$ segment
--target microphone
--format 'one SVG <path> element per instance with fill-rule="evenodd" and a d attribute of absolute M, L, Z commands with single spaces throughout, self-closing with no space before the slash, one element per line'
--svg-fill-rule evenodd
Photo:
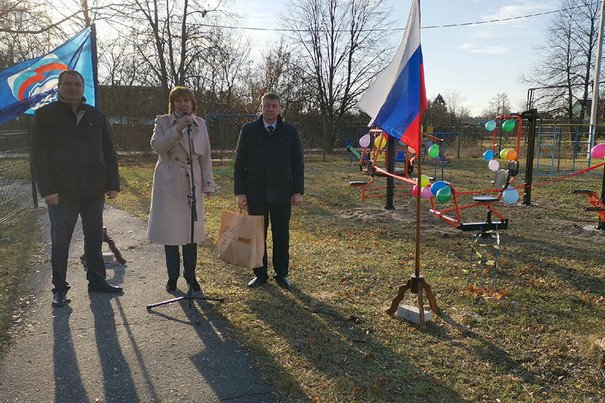
<path fill-rule="evenodd" d="M 191 132 L 192 128 L 192 122 L 187 125 L 187 129 L 188 133 Z M 193 114 L 191 113 L 184 113 L 183 116 L 190 116 Z"/>

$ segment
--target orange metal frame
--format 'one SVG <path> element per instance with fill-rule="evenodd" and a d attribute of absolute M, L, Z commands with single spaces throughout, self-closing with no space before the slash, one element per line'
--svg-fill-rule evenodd
<path fill-rule="evenodd" d="M 406 168 L 405 177 L 390 173 L 385 169 L 379 168 L 376 164 L 376 160 L 378 155 L 378 151 L 374 149 L 374 139 L 378 136 L 383 134 L 383 131 L 379 129 L 372 129 L 369 133 L 371 137 L 370 146 L 363 149 L 359 164 L 361 169 L 371 177 L 370 181 L 361 185 L 362 197 L 362 201 L 371 198 L 384 197 L 385 193 L 372 193 L 386 189 L 386 186 L 372 186 L 377 177 L 383 177 L 390 176 L 397 180 L 404 182 L 412 186 L 416 185 L 416 181 L 410 178 L 407 171 L 407 163 Z M 449 182 L 448 184 L 452 191 L 452 196 L 453 206 L 445 209 L 437 209 L 434 198 L 430 198 L 431 207 L 430 212 L 450 225 L 454 227 L 459 227 L 462 223 L 462 210 L 480 207 L 485 208 L 488 213 L 496 216 L 502 223 L 506 220 L 505 216 L 493 207 L 491 202 L 486 202 L 476 201 L 472 203 L 464 204 L 459 204 L 459 197 L 463 195 L 484 194 L 486 191 L 476 192 L 458 192 Z M 505 121 L 511 119 L 516 119 L 516 139 L 515 150 L 517 154 L 517 162 L 520 154 L 520 149 L 522 129 L 522 117 L 518 115 L 501 115 L 496 117 L 496 122 L 501 124 Z M 492 142 L 491 147 L 492 151 L 496 152 L 498 145 L 496 129 L 492 134 Z M 499 193 L 495 197 L 500 200 L 504 189 L 495 189 L 490 191 Z M 422 135 L 435 141 L 443 140 L 423 132 Z M 405 187 L 401 185 L 394 186 L 399 189 Z M 508 183 L 512 183 L 515 178 L 513 177 Z M 386 154 L 384 158 L 389 158 Z"/>

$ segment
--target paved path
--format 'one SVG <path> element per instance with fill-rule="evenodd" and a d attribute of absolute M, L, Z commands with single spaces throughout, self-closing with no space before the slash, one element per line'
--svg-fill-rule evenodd
<path fill-rule="evenodd" d="M 29 287 L 29 304 L 23 323 L 16 326 L 15 339 L 0 362 L 0 402 L 30 402 L 177 401 L 213 402 L 218 401 L 249 402 L 271 402 L 277 400 L 271 387 L 262 381 L 248 353 L 238 346 L 229 335 L 228 325 L 215 311 L 210 302 L 195 303 L 202 323 L 194 327 L 195 316 L 186 302 L 157 307 L 151 314 L 146 311 L 147 304 L 171 298 L 165 291 L 165 275 L 163 247 L 145 241 L 145 223 L 120 210 L 106 207 L 105 223 L 128 263 L 124 266 L 114 263 L 108 265 L 108 282 L 125 287 L 125 294 L 121 296 L 93 293 L 88 295 L 84 269 L 78 260 L 83 248 L 81 228 L 75 229 L 67 277 L 72 287 L 68 295 L 72 302 L 65 308 L 52 308 L 48 240 L 41 256 L 42 262 L 35 268 Z M 47 215 L 42 214 L 47 234 L 48 230 Z M 181 277 L 178 288 L 183 289 L 184 281 Z"/>

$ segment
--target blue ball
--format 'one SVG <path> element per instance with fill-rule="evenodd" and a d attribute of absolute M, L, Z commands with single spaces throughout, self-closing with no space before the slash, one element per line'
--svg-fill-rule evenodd
<path fill-rule="evenodd" d="M 511 187 L 508 187 L 503 191 L 502 196 L 502 200 L 507 204 L 515 204 L 519 199 L 519 193 L 515 188 Z"/>
<path fill-rule="evenodd" d="M 439 190 L 448 186 L 447 182 L 443 181 L 435 181 L 431 186 L 431 192 L 433 195 L 437 195 L 437 193 Z"/>

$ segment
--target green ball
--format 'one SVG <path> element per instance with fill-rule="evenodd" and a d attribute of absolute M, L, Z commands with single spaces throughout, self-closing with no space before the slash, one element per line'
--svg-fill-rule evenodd
<path fill-rule="evenodd" d="M 510 119 L 508 120 L 507 120 L 502 124 L 502 128 L 505 132 L 509 132 L 513 130 L 515 128 L 516 124 L 516 120 L 514 119 Z"/>
<path fill-rule="evenodd" d="M 436 200 L 440 202 L 448 202 L 452 197 L 452 192 L 450 187 L 446 186 L 438 190 L 436 196 Z"/>
<path fill-rule="evenodd" d="M 432 158 L 436 158 L 438 157 L 440 152 L 439 147 L 437 144 L 433 144 L 428 150 L 427 152 L 429 157 Z"/>

